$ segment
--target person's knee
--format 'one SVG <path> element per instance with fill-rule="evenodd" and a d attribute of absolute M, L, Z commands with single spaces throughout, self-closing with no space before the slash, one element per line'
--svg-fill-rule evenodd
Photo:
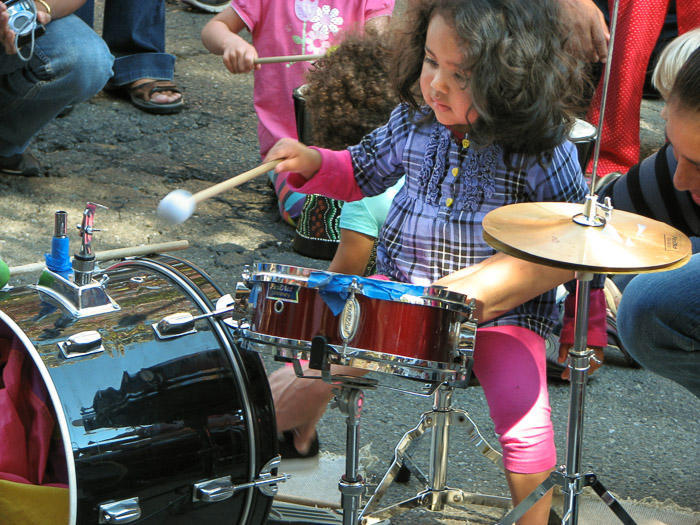
<path fill-rule="evenodd" d="M 662 331 L 660 327 L 663 323 L 659 317 L 660 309 L 659 304 L 652 300 L 648 293 L 646 293 L 644 283 L 636 277 L 626 288 L 619 305 L 617 315 L 617 327 L 618 333 L 626 349 L 634 354 L 634 358 L 643 360 L 643 356 L 654 348 L 657 339 Z"/>
<path fill-rule="evenodd" d="M 101 90 L 112 75 L 112 67 L 114 60 L 105 42 L 91 29 L 75 16 L 70 16 L 53 23 L 65 22 L 54 29 L 51 40 L 45 45 L 45 52 L 49 58 L 47 68 L 56 91 L 69 96 L 71 104 L 89 99 Z"/>
<path fill-rule="evenodd" d="M 102 90 L 102 89 L 112 76 L 112 67 L 114 59 L 104 41 L 99 39 L 78 58 L 75 62 L 72 74 L 76 77 L 76 85 L 79 90 L 79 96 L 82 101 L 90 98 Z"/>

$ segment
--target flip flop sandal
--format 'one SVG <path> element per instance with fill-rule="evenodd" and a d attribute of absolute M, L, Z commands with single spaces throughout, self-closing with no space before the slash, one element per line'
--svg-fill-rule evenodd
<path fill-rule="evenodd" d="M 155 80 L 138 85 L 135 87 L 127 86 L 127 91 L 132 104 L 143 111 L 155 114 L 169 114 L 178 112 L 182 110 L 184 106 L 184 98 L 180 89 L 170 81 L 164 80 Z M 178 93 L 182 96 L 176 101 L 171 103 L 157 103 L 150 100 L 153 94 L 168 91 Z"/>

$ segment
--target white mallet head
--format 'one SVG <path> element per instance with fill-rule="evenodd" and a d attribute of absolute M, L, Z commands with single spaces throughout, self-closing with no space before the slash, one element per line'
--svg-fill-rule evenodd
<path fill-rule="evenodd" d="M 180 224 L 186 221 L 194 213 L 196 205 L 196 200 L 192 197 L 191 193 L 185 190 L 179 189 L 173 191 L 164 197 L 159 204 L 157 210 L 157 214 L 161 217 L 175 224 Z"/>

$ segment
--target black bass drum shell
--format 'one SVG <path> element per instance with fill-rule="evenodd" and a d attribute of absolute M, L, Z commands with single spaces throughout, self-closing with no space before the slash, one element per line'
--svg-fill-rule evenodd
<path fill-rule="evenodd" d="M 194 333 L 163 340 L 156 337 L 153 326 L 170 314 L 186 312 L 196 315 L 214 311 L 216 302 L 223 294 L 210 278 L 185 260 L 163 255 L 119 262 L 94 277 L 108 277 L 104 288 L 120 310 L 82 318 L 74 317 L 31 285 L 0 291 L 0 336 L 19 339 L 36 365 L 50 396 L 63 443 L 69 491 L 69 525 L 97 524 L 100 504 L 138 497 L 142 517 L 131 524 L 229 523 L 257 525 L 266 522 L 273 499 L 256 488 L 241 489 L 228 499 L 212 503 L 192 502 L 192 486 L 196 482 L 230 476 L 234 485 L 255 481 L 262 467 L 277 455 L 276 429 L 270 388 L 259 354 L 239 349 L 228 326 L 213 317 L 196 320 Z M 57 344 L 83 331 L 96 331 L 102 336 L 103 352 L 69 359 L 63 356 Z"/>

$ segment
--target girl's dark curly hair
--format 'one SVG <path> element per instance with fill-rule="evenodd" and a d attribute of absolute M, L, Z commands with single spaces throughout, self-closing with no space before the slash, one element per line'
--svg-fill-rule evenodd
<path fill-rule="evenodd" d="M 552 150 L 566 138 L 575 120 L 575 114 L 581 110 L 582 98 L 587 81 L 584 65 L 564 50 L 568 33 L 561 20 L 557 3 L 553 0 L 413 0 L 405 13 L 404 27 L 393 31 L 395 36 L 392 78 L 401 99 L 416 111 L 423 105 L 418 84 L 425 52 L 425 44 L 428 25 L 433 16 L 440 15 L 452 26 L 463 49 L 463 70 L 470 78 L 465 88 L 469 90 L 479 118 L 470 124 L 470 138 L 475 145 L 500 144 L 507 154 L 520 153 L 548 157 Z"/>
<path fill-rule="evenodd" d="M 315 145 L 338 150 L 359 143 L 363 136 L 372 130 L 386 123 L 392 111 L 400 101 L 388 77 L 387 52 L 381 36 L 373 34 L 364 35 L 349 33 L 335 49 L 307 72 L 306 77 L 308 88 L 304 96 L 310 116 L 313 140 Z"/>

